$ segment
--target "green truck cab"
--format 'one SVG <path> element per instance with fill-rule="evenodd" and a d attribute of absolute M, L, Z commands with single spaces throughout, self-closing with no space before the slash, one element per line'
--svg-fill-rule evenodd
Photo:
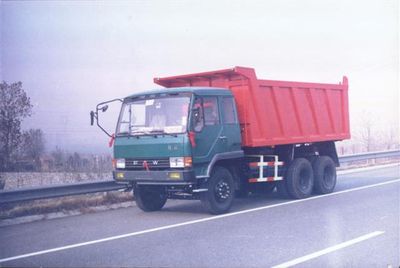
<path fill-rule="evenodd" d="M 119 183 L 126 183 L 132 186 L 137 204 L 143 211 L 152 211 L 161 209 L 168 198 L 177 199 L 201 199 L 208 210 L 215 214 L 226 212 L 231 206 L 234 192 L 238 187 L 234 182 L 229 167 L 224 167 L 223 163 L 229 160 L 243 158 L 243 152 L 241 148 L 241 136 L 235 102 L 232 93 L 227 89 L 217 88 L 184 87 L 150 91 L 144 93 L 131 95 L 123 99 L 115 136 L 114 146 L 113 177 Z M 210 179 L 215 172 L 223 175 L 211 181 L 213 189 L 210 189 Z M 209 190 L 213 196 L 209 196 Z"/>

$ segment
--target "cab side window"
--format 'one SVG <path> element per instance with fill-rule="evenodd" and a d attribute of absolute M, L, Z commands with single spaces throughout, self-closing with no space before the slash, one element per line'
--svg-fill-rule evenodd
<path fill-rule="evenodd" d="M 204 125 L 204 117 L 203 106 L 203 102 L 201 98 L 196 98 L 194 104 L 192 115 L 192 121 L 193 129 L 195 132 L 199 132 L 203 129 Z"/>
<path fill-rule="evenodd" d="M 221 105 L 223 113 L 222 118 L 223 116 L 223 124 L 236 124 L 237 122 L 234 99 L 231 97 L 223 97 L 222 100 Z"/>
<path fill-rule="evenodd" d="M 212 125 L 218 125 L 219 123 L 219 115 L 218 106 L 217 97 L 206 97 L 205 96 L 203 105 L 204 109 L 204 113 L 205 125 L 211 126 Z"/>

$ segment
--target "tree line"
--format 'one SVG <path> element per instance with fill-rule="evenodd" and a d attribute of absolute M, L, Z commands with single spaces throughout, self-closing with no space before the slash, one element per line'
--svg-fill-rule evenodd
<path fill-rule="evenodd" d="M 84 172 L 106 172 L 111 170 L 111 157 L 107 155 L 82 155 L 76 152 L 71 153 L 58 148 L 48 153 L 45 150 L 45 138 L 42 130 L 34 128 L 26 130 L 21 130 L 21 124 L 24 119 L 31 116 L 33 106 L 28 96 L 22 87 L 22 83 L 18 82 L 9 84 L 3 81 L 0 85 L 0 172 L 15 171 L 61 171 Z"/>

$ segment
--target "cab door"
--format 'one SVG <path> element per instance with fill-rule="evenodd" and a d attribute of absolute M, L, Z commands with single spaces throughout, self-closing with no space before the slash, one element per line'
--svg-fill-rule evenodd
<path fill-rule="evenodd" d="M 218 97 L 214 96 L 203 96 L 205 97 L 196 96 L 192 112 L 192 130 L 195 134 L 195 139 L 196 145 L 192 149 L 193 162 L 196 168 L 195 169 L 196 175 L 205 175 L 208 165 L 215 154 L 226 152 L 226 140 L 223 134 L 223 128 L 221 121 L 218 101 Z"/>
<path fill-rule="evenodd" d="M 233 96 L 220 96 L 219 99 L 220 115 L 221 119 L 222 131 L 220 137 L 220 139 L 225 143 L 223 144 L 225 152 L 230 152 L 237 151 L 241 150 L 241 137 L 240 126 L 238 120 L 235 102 Z"/>

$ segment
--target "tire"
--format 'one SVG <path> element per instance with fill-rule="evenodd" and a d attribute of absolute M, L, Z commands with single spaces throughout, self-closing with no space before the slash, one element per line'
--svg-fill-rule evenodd
<path fill-rule="evenodd" d="M 313 171 L 311 164 L 307 159 L 303 158 L 296 158 L 290 165 L 288 169 L 284 180 L 288 194 L 291 198 L 296 199 L 301 199 L 306 198 L 310 196 L 312 192 L 314 184 L 314 180 Z"/>
<path fill-rule="evenodd" d="M 336 185 L 337 176 L 336 173 L 336 167 L 334 161 L 328 156 L 321 156 L 316 159 L 312 165 L 314 173 L 314 192 L 318 194 L 327 194 L 333 192 Z"/>
<path fill-rule="evenodd" d="M 222 167 L 215 167 L 215 168 L 206 184 L 207 191 L 201 193 L 200 199 L 203 206 L 209 213 L 214 214 L 220 214 L 228 212 L 231 207 L 233 203 L 235 191 L 233 178 L 230 172 L 226 168 Z"/>
<path fill-rule="evenodd" d="M 306 157 L 306 158 L 311 164 L 313 167 L 314 162 L 320 157 L 317 155 L 314 155 L 310 156 Z"/>
<path fill-rule="evenodd" d="M 165 187 L 161 186 L 136 185 L 134 188 L 134 195 L 136 202 L 137 206 L 142 210 L 146 212 L 157 211 L 162 209 L 165 204 L 167 200 L 167 195 Z"/>

